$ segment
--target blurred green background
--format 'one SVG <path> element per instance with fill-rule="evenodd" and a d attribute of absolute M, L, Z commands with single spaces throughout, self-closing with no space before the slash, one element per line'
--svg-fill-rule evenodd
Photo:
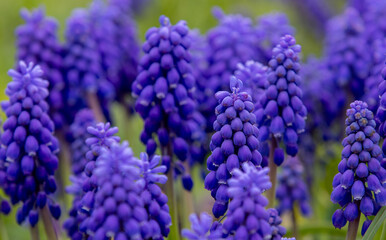
<path fill-rule="evenodd" d="M 310 54 L 318 56 L 322 53 L 323 37 L 315 34 L 312 30 L 312 26 L 308 25 L 308 21 L 299 13 L 293 5 L 289 4 L 290 0 L 283 1 L 275 0 L 150 0 L 144 11 L 136 16 L 138 27 L 139 38 L 143 41 L 146 30 L 150 27 L 159 25 L 158 19 L 161 14 L 168 16 L 173 23 L 183 19 L 187 21 L 190 28 L 199 28 L 202 34 L 217 24 L 216 19 L 211 15 L 212 6 L 219 6 L 227 13 L 241 13 L 254 19 L 260 15 L 274 11 L 281 11 L 288 15 L 291 25 L 296 28 L 296 36 L 298 43 L 302 45 L 304 59 Z M 0 100 L 6 100 L 4 91 L 10 79 L 7 75 L 7 71 L 14 66 L 15 46 L 14 29 L 23 22 L 19 15 L 19 10 L 24 7 L 30 9 L 44 5 L 47 15 L 57 18 L 60 26 L 59 31 L 60 37 L 62 41 L 67 18 L 74 8 L 87 7 L 92 0 L 0 0 L 0 62 Z M 303 239 L 344 239 L 345 230 L 334 230 L 331 221 L 331 216 L 336 207 L 330 202 L 331 184 L 333 177 L 336 173 L 339 160 L 339 153 L 334 159 L 324 159 L 323 164 L 317 165 L 314 175 L 316 180 L 313 189 L 313 207 L 314 213 L 311 219 L 300 219 L 300 233 Z M 115 120 L 120 130 L 120 134 L 123 139 L 128 140 L 137 156 L 144 148 L 139 141 L 138 137 L 143 125 L 137 116 L 127 122 L 120 112 L 120 106 L 114 106 Z M 0 216 L 0 240 L 10 240 L 29 239 L 29 230 L 15 224 L 14 212 L 8 217 Z M 196 170 L 194 194 L 195 200 L 206 203 L 200 205 L 200 210 L 210 211 L 210 193 L 204 190 L 202 182 L 198 176 L 198 172 Z M 344 0 L 329 1 L 336 13 L 340 12 L 345 3 Z M 324 156 L 325 146 L 318 146 L 318 156 Z M 290 226 L 288 218 L 284 216 L 284 226 Z M 337 154 L 341 150 L 340 145 L 333 146 Z M 63 208 L 63 220 L 66 214 Z M 380 235 L 375 239 L 381 239 Z M 0 117 L 4 118 L 2 112 Z"/>

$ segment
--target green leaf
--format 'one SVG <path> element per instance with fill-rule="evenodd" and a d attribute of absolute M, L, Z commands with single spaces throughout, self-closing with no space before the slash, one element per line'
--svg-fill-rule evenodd
<path fill-rule="evenodd" d="M 376 234 L 378 230 L 385 220 L 386 218 L 386 206 L 382 207 L 374 219 L 366 233 L 363 238 L 363 240 L 370 240 L 374 239 L 374 235 Z"/>

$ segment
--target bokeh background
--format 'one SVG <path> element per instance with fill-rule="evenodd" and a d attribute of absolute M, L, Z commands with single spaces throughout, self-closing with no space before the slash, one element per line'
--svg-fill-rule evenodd
<path fill-rule="evenodd" d="M 217 24 L 217 20 L 213 16 L 211 11 L 214 6 L 219 6 L 227 13 L 241 13 L 254 19 L 263 14 L 271 12 L 285 12 L 290 20 L 290 24 L 296 28 L 296 38 L 298 43 L 302 45 L 303 55 L 301 59 L 305 60 L 309 55 L 319 56 L 322 51 L 323 36 L 314 31 L 314 27 L 310 23 L 290 0 L 148 0 L 142 12 L 136 14 L 135 18 L 137 22 L 139 39 L 143 41 L 146 30 L 153 26 L 158 26 L 158 19 L 161 14 L 167 15 L 174 24 L 179 20 L 186 20 L 191 29 L 198 28 L 202 34 Z M 86 7 L 90 4 L 91 0 L 0 0 L 0 100 L 6 100 L 4 91 L 10 79 L 6 72 L 15 65 L 15 43 L 14 29 L 23 22 L 19 14 L 21 8 L 33 9 L 40 6 L 44 7 L 48 16 L 54 17 L 58 20 L 60 27 L 59 31 L 60 39 L 63 39 L 63 34 L 67 18 L 75 8 Z M 336 167 L 340 159 L 339 153 L 341 149 L 340 145 L 330 147 L 335 153 L 328 159 L 319 159 L 314 172 L 315 182 L 312 188 L 312 194 L 313 216 L 308 219 L 301 218 L 299 232 L 303 239 L 344 239 L 347 227 L 341 230 L 335 230 L 331 222 L 331 217 L 336 207 L 330 201 L 330 194 L 332 190 L 331 182 L 336 172 Z M 145 149 L 140 142 L 138 137 L 143 125 L 138 117 L 134 117 L 128 122 L 123 119 L 119 106 L 114 106 L 114 117 L 116 124 L 120 129 L 120 134 L 122 138 L 129 141 L 135 153 L 138 154 Z M 15 224 L 14 213 L 8 216 L 0 216 L 0 240 L 10 240 L 29 239 L 29 230 Z M 204 190 L 202 181 L 197 170 L 195 177 L 195 185 L 193 192 L 198 209 L 210 212 L 210 195 L 208 191 Z M 340 13 L 345 3 L 345 0 L 330 0 L 328 2 L 336 14 Z M 324 156 L 322 148 L 318 148 L 317 156 Z M 289 227 L 289 219 L 284 216 L 284 225 Z M 62 209 L 63 219 L 65 218 L 66 209 Z M 381 230 L 375 239 L 381 239 Z M 0 116 L 4 120 L 4 115 Z"/>

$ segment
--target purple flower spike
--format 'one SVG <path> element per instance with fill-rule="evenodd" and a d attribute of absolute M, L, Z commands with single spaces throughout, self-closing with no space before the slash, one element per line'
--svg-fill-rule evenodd
<path fill-rule="evenodd" d="M 242 81 L 232 76 L 230 83 L 231 92 L 225 91 L 218 91 L 215 96 L 219 104 L 216 108 L 216 113 L 217 119 L 213 125 L 216 132 L 212 137 L 210 147 L 212 152 L 207 161 L 207 167 L 210 171 L 205 180 L 205 188 L 211 192 L 216 201 L 212 210 L 215 217 L 219 217 L 225 214 L 228 205 L 229 197 L 227 197 L 228 180 L 232 175 L 235 169 L 239 169 L 241 164 L 245 162 L 250 162 L 256 166 L 260 166 L 262 158 L 258 150 L 259 144 L 258 137 L 259 131 L 255 123 L 255 116 L 252 111 L 254 107 L 251 96 L 245 92 L 241 92 L 243 85 Z"/>
<path fill-rule="evenodd" d="M 71 141 L 72 164 L 72 170 L 74 175 L 79 175 L 83 172 L 87 162 L 86 155 L 89 149 L 85 142 L 87 138 L 92 137 L 87 131 L 88 126 L 94 126 L 96 123 L 93 113 L 90 109 L 81 109 L 76 115 L 74 121 L 70 127 L 71 137 Z"/>
<path fill-rule="evenodd" d="M 126 1 L 110 1 L 110 4 L 106 5 L 101 1 L 94 1 L 90 7 L 90 16 L 92 23 L 92 38 L 95 40 L 100 57 L 103 71 L 106 78 L 114 87 L 116 99 L 119 101 L 124 102 L 124 97 L 131 92 L 131 85 L 137 74 L 137 68 L 139 53 L 139 46 L 136 39 L 136 27 L 135 23 L 127 11 L 124 10 L 123 3 Z"/>
<path fill-rule="evenodd" d="M 287 34 L 291 35 L 295 35 L 295 30 L 289 23 L 287 16 L 283 13 L 270 13 L 262 16 L 257 19 L 257 23 L 256 32 L 258 39 L 260 52 L 264 56 L 259 60 L 265 63 L 268 63 L 272 56 L 272 49 L 279 43 L 281 38 Z"/>
<path fill-rule="evenodd" d="M 371 65 L 371 55 L 367 41 L 367 37 L 363 20 L 356 9 L 352 8 L 347 8 L 343 14 L 330 20 L 327 25 L 326 49 L 325 54 L 327 58 L 328 67 L 332 72 L 337 85 L 352 92 L 354 98 L 359 99 L 364 95 L 364 83 L 369 74 Z"/>
<path fill-rule="evenodd" d="M 252 61 L 248 61 L 244 64 L 237 64 L 237 69 L 235 72 L 235 76 L 242 81 L 244 86 L 243 90 L 245 90 L 248 94 L 252 96 L 253 103 L 260 104 L 260 100 L 263 93 L 268 84 L 267 75 L 268 68 L 260 63 Z M 281 99 L 282 101 L 285 99 Z M 260 106 L 255 106 L 258 107 Z"/>
<path fill-rule="evenodd" d="M 91 18 L 90 13 L 83 9 L 76 9 L 67 22 L 67 28 L 65 36 L 66 40 L 66 44 L 64 48 L 64 57 L 65 81 L 66 85 L 64 93 L 64 99 L 66 99 L 66 113 L 67 121 L 70 125 L 76 114 L 80 109 L 89 107 L 85 96 L 88 94 L 95 94 L 98 98 L 104 114 L 107 119 L 109 119 L 108 106 L 115 96 L 114 89 L 110 82 L 106 80 L 106 77 L 103 70 L 101 53 L 98 50 L 99 43 L 93 34 L 97 34 L 96 30 L 92 24 L 94 23 Z"/>
<path fill-rule="evenodd" d="M 222 236 L 222 228 L 221 223 L 217 222 L 213 222 L 213 221 L 212 217 L 208 214 L 204 212 L 200 214 L 200 220 L 196 214 L 191 214 L 189 218 L 191 223 L 191 226 L 192 230 L 188 229 L 183 229 L 182 232 L 182 237 L 186 238 L 190 240 L 198 240 L 196 239 L 205 240 L 218 240 L 223 239 Z"/>
<path fill-rule="evenodd" d="M 279 205 L 277 208 L 280 214 L 281 214 L 287 211 L 293 211 L 296 203 L 304 216 L 309 216 L 311 213 L 311 207 L 309 203 L 309 195 L 307 187 L 304 181 L 302 176 L 304 171 L 303 167 L 297 157 L 288 157 L 282 166 L 282 170 L 279 174 L 279 183 L 278 187 L 276 191 L 276 196 L 279 201 Z"/>
<path fill-rule="evenodd" d="M 305 131 L 305 121 L 307 114 L 307 110 L 302 101 L 301 78 L 299 74 L 300 67 L 299 56 L 301 49 L 300 45 L 296 44 L 295 38 L 290 35 L 287 35 L 281 38 L 280 42 L 273 50 L 273 56 L 269 63 L 269 67 L 267 79 L 269 83 L 266 87 L 264 94 L 260 99 L 261 108 L 256 108 L 255 112 L 260 131 L 264 133 L 260 135 L 260 141 L 265 142 L 262 146 L 262 151 L 266 157 L 269 152 L 263 150 L 268 144 L 269 138 L 274 138 L 278 141 L 283 140 L 286 149 L 286 153 L 292 156 L 296 155 L 298 151 L 298 135 Z"/>
<path fill-rule="evenodd" d="M 281 226 L 281 219 L 275 209 L 270 209 L 266 210 L 265 207 L 268 203 L 267 199 L 261 194 L 266 190 L 268 190 L 272 186 L 268 176 L 269 168 L 258 168 L 249 162 L 245 162 L 240 169 L 234 169 L 232 178 L 228 180 L 229 187 L 227 191 L 228 195 L 231 199 L 227 216 L 222 227 L 224 235 L 233 239 L 280 239 L 286 232 L 285 228 Z"/>
<path fill-rule="evenodd" d="M 386 205 L 385 196 L 386 190 L 380 182 L 380 178 L 384 178 L 385 170 L 380 164 L 383 158 L 381 149 L 379 146 L 380 135 L 375 130 L 376 124 L 373 114 L 368 108 L 367 103 L 360 101 L 356 101 L 350 104 L 351 108 L 347 110 L 346 127 L 346 138 L 341 142 L 344 148 L 342 152 L 342 160 L 338 168 L 339 172 L 335 177 L 333 183 L 334 188 L 331 197 L 332 202 L 337 203 L 342 207 L 334 213 L 333 219 L 333 223 L 336 228 L 342 228 L 346 223 L 346 221 L 352 221 L 359 217 L 361 212 L 366 218 L 377 213 L 379 208 Z M 366 222 L 362 227 L 362 236 L 368 226 Z"/>
<path fill-rule="evenodd" d="M 110 123 L 102 124 L 104 123 L 92 124 L 90 122 L 94 122 L 90 110 L 82 110 L 77 114 L 77 118 L 72 126 L 78 123 L 88 130 L 84 133 L 84 129 L 78 131 L 84 137 L 88 137 L 85 142 L 83 138 L 73 141 L 72 147 L 78 143 L 83 152 L 79 152 L 77 156 L 82 160 L 78 163 L 83 166 L 82 172 L 70 178 L 73 183 L 66 191 L 74 195 L 74 199 L 69 214 L 70 217 L 64 222 L 64 227 L 71 238 L 76 239 L 80 236 L 87 236 L 84 220 L 90 216 L 90 209 L 92 206 L 92 201 L 89 201 L 97 188 L 96 177 L 93 173 L 96 166 L 96 161 L 99 156 L 113 145 L 119 143 L 120 139 L 118 136 L 113 136 L 118 132 L 118 128 L 114 127 L 110 127 Z M 87 126 L 88 123 L 92 125 Z"/>
<path fill-rule="evenodd" d="M 249 60 L 260 60 L 260 54 L 257 47 L 258 41 L 252 19 L 243 16 L 239 14 L 231 15 L 225 15 L 220 8 L 217 8 L 213 11 L 220 24 L 208 31 L 206 42 L 207 44 L 204 49 L 204 53 L 206 57 L 204 77 L 198 79 L 198 92 L 202 95 L 199 99 L 199 104 L 200 112 L 204 115 L 207 120 L 207 131 L 214 131 L 211 127 L 216 118 L 213 112 L 217 102 L 213 95 L 218 91 L 228 89 L 230 77 L 233 75 L 239 63 L 243 64 Z"/>
<path fill-rule="evenodd" d="M 198 111 L 194 96 L 196 85 L 191 63 L 191 56 L 190 52 L 191 38 L 186 22 L 180 21 L 176 25 L 172 25 L 167 17 L 161 15 L 159 28 L 150 28 L 146 34 L 146 40 L 142 48 L 144 55 L 140 62 L 139 73 L 132 86 L 132 93 L 136 98 L 135 108 L 144 121 L 144 129 L 141 135 L 141 140 L 146 146 L 147 153 L 152 156 L 159 146 L 166 168 L 170 165 L 170 160 L 175 156 L 173 163 L 175 173 L 182 176 L 182 181 L 185 189 L 190 190 L 193 186 L 188 167 L 196 162 L 202 162 L 204 150 L 202 146 L 205 139 L 204 129 L 205 125 L 205 119 Z"/>
<path fill-rule="evenodd" d="M 57 21 L 52 18 L 46 17 L 43 8 L 39 8 L 30 12 L 25 9 L 21 10 L 21 17 L 25 20 L 25 24 L 18 27 L 15 32 L 17 39 L 17 57 L 18 61 L 32 62 L 39 65 L 42 69 L 44 73 L 43 78 L 49 81 L 49 96 L 46 100 L 50 107 L 50 118 L 54 121 L 56 130 L 60 130 L 63 126 L 63 115 L 59 110 L 63 108 L 63 101 L 61 93 L 64 87 L 64 81 L 62 75 L 63 60 L 61 56 L 62 48 L 57 36 Z"/>
<path fill-rule="evenodd" d="M 56 220 L 60 217 L 60 211 L 51 198 L 47 201 L 40 201 L 38 196 L 50 196 L 56 192 L 56 185 L 54 175 L 58 167 L 58 159 L 56 155 L 59 151 L 58 144 L 58 140 L 53 136 L 54 127 L 54 123 L 50 118 L 48 114 L 49 110 L 49 106 L 45 100 L 48 96 L 48 81 L 43 79 L 44 73 L 40 67 L 31 63 L 27 64 L 21 61 L 18 67 L 19 71 L 11 70 L 7 73 L 14 79 L 7 86 L 6 92 L 10 100 L 2 104 L 5 113 L 7 118 L 3 126 L 3 132 L 1 136 L 0 165 L 0 185 L 9 197 L 13 205 L 22 202 L 23 206 L 18 209 L 17 220 L 20 225 L 27 219 L 33 227 L 38 221 L 37 209 L 45 207 L 48 204 L 49 209 L 55 206 L 56 211 L 51 213 Z M 5 213 L 9 211 L 6 203 L 2 202 L 1 211 Z"/>

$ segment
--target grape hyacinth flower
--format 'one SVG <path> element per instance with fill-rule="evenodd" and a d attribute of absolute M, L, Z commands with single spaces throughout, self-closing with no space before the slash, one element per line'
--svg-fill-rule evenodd
<path fill-rule="evenodd" d="M 283 163 L 282 170 L 279 174 L 278 179 L 278 187 L 276 191 L 276 197 L 279 201 L 277 208 L 280 214 L 280 215 L 287 211 L 293 212 L 295 208 L 295 204 L 298 204 L 301 212 L 304 216 L 309 216 L 311 213 L 311 207 L 309 203 L 309 195 L 307 187 L 302 177 L 304 170 L 302 165 L 300 161 L 295 157 L 288 157 L 286 161 Z"/>
<path fill-rule="evenodd" d="M 6 93 L 9 97 L 9 101 L 3 102 L 2 107 L 7 117 L 3 127 L 4 131 L 1 136 L 1 146 L 0 157 L 3 170 L 1 176 L 1 186 L 9 197 L 13 205 L 22 202 L 22 207 L 18 208 L 16 216 L 17 221 L 20 225 L 27 219 L 31 227 L 35 226 L 41 217 L 43 218 L 47 232 L 55 234 L 46 236 L 51 239 L 56 239 L 55 233 L 51 221 L 51 216 L 57 220 L 61 214 L 59 205 L 50 196 L 56 192 L 56 183 L 54 175 L 58 167 L 58 159 L 56 155 L 59 152 L 58 141 L 53 135 L 54 129 L 54 124 L 48 114 L 49 106 L 45 100 L 48 96 L 48 82 L 42 78 L 44 74 L 42 70 L 39 66 L 32 63 L 27 64 L 21 60 L 18 67 L 19 71 L 11 69 L 8 73 L 14 80 L 7 85 Z"/>
<path fill-rule="evenodd" d="M 267 141 L 272 140 L 271 148 L 273 160 L 276 165 L 281 165 L 284 159 L 284 154 L 282 149 L 276 145 L 283 139 L 287 154 L 293 156 L 297 155 L 298 149 L 297 143 L 298 139 L 298 134 L 304 132 L 305 126 L 305 119 L 307 114 L 307 110 L 302 101 L 301 78 L 299 74 L 300 67 L 299 58 L 299 54 L 301 49 L 300 45 L 297 45 L 294 37 L 287 35 L 282 38 L 280 42 L 273 50 L 273 56 L 269 63 L 268 77 L 267 78 L 269 83 L 261 100 L 262 107 L 256 110 L 255 112 L 260 131 L 260 141 L 264 142 L 262 155 L 268 156 L 268 145 Z"/>
<path fill-rule="evenodd" d="M 260 166 L 262 158 L 258 150 L 259 144 L 258 137 L 259 131 L 256 125 L 255 116 L 253 112 L 254 107 L 251 96 L 245 92 L 239 92 L 243 88 L 241 80 L 232 77 L 230 81 L 230 86 L 231 92 L 225 91 L 218 91 L 215 96 L 219 104 L 216 108 L 216 114 L 217 118 L 213 125 L 215 132 L 212 137 L 210 147 L 212 153 L 207 160 L 207 167 L 209 172 L 205 179 L 205 188 L 210 191 L 212 196 L 216 200 L 212 210 L 215 217 L 217 218 L 225 214 L 228 208 L 229 197 L 227 193 L 228 185 L 228 180 L 232 175 L 235 170 L 239 168 L 242 163 L 249 162 L 256 166 Z"/>
<path fill-rule="evenodd" d="M 265 89 L 269 83 L 267 79 L 267 72 L 268 68 L 260 63 L 251 60 L 244 63 L 246 64 L 241 64 L 241 63 L 237 65 L 237 69 L 235 72 L 235 77 L 239 79 L 243 82 L 243 90 L 247 92 L 252 98 L 252 102 L 257 106 L 255 107 L 260 107 L 260 99 L 263 94 Z"/>
<path fill-rule="evenodd" d="M 213 222 L 213 220 L 211 216 L 205 212 L 204 212 L 200 214 L 200 218 L 198 218 L 197 214 L 191 214 L 189 218 L 191 225 L 192 230 L 188 229 L 183 229 L 181 233 L 182 233 L 182 237 L 186 238 L 189 240 L 217 240 L 224 239 L 222 236 L 222 225 L 218 222 L 217 221 Z"/>
<path fill-rule="evenodd" d="M 56 130 L 60 130 L 63 126 L 63 115 L 60 111 L 63 106 L 63 101 L 61 93 L 64 87 L 64 82 L 62 74 L 63 61 L 61 55 L 63 51 L 57 36 L 57 21 L 53 18 L 46 17 L 43 8 L 39 8 L 30 12 L 26 9 L 21 10 L 20 14 L 26 23 L 16 28 L 15 34 L 17 39 L 17 60 L 19 61 L 32 62 L 39 65 L 42 69 L 44 73 L 43 78 L 49 81 L 49 95 L 46 101 L 50 107 L 50 118 L 54 121 Z"/>
<path fill-rule="evenodd" d="M 378 121 L 379 127 L 379 133 L 383 139 L 386 139 L 386 66 L 384 66 L 381 73 L 383 79 L 380 83 L 378 87 L 378 94 L 380 97 L 380 103 L 378 109 L 376 113 L 376 120 Z M 386 162 L 385 158 L 386 154 L 386 141 L 384 141 L 382 147 L 383 155 L 384 157 L 381 163 L 382 167 L 386 169 Z"/>
<path fill-rule="evenodd" d="M 367 41 L 367 37 L 363 20 L 355 8 L 347 8 L 342 15 L 332 18 L 327 24 L 325 48 L 325 54 L 329 69 L 333 72 L 334 80 L 339 86 L 351 94 L 345 98 L 351 98 L 360 99 L 364 93 L 364 83 L 369 74 L 371 65 L 371 55 Z"/>
<path fill-rule="evenodd" d="M 168 212 L 167 199 L 166 195 L 162 194 L 160 188 L 155 184 L 159 182 L 166 182 L 166 177 L 156 174 L 165 170 L 165 167 L 152 168 L 159 163 L 159 157 L 153 158 L 149 164 L 146 154 L 141 156 L 148 166 L 142 168 L 143 177 L 141 177 L 141 166 L 142 162 L 134 157 L 132 151 L 128 146 L 127 141 L 122 144 L 113 144 L 109 150 L 104 149 L 96 162 L 96 166 L 93 173 L 96 177 L 98 187 L 91 197 L 93 200 L 93 210 L 90 215 L 85 221 L 87 232 L 92 233 L 94 240 L 110 238 L 118 239 L 162 239 L 162 237 L 168 235 L 168 227 L 171 223 L 171 219 Z"/>
<path fill-rule="evenodd" d="M 333 190 L 331 194 L 331 201 L 340 205 L 341 209 L 336 210 L 332 218 L 333 225 L 337 228 L 342 228 L 349 221 L 349 225 L 348 236 L 355 236 L 359 222 L 360 214 L 363 213 L 368 221 L 368 216 L 375 215 L 381 207 L 386 205 L 386 191 L 384 184 L 386 174 L 386 170 L 381 166 L 380 162 L 382 159 L 382 149 L 378 146 L 380 138 L 379 134 L 375 131 L 376 123 L 372 113 L 365 102 L 360 101 L 356 101 L 350 104 L 351 108 L 347 110 L 346 129 L 346 137 L 342 142 L 343 147 L 342 154 L 342 159 L 338 166 L 339 173 L 335 175 L 333 182 Z M 363 223 L 362 230 L 363 234 L 368 225 Z"/>
<path fill-rule="evenodd" d="M 125 1 L 120 0 L 116 1 L 110 1 L 108 8 L 108 13 L 113 22 L 115 31 L 114 32 L 115 43 L 120 51 L 119 60 L 118 75 L 110 79 L 114 86 L 116 91 L 116 97 L 120 102 L 124 102 L 124 98 L 127 94 L 131 92 L 131 87 L 137 75 L 137 71 L 139 58 L 140 49 L 139 44 L 137 40 L 137 29 L 136 24 L 132 17 L 123 9 L 125 8 L 118 3 Z"/>
<path fill-rule="evenodd" d="M 80 175 L 84 170 L 85 166 L 88 161 L 86 158 L 86 154 L 89 150 L 89 146 L 86 143 L 86 139 L 92 136 L 86 129 L 90 126 L 94 126 L 96 123 L 93 113 L 90 109 L 81 109 L 75 116 L 74 122 L 71 125 L 69 130 L 71 134 L 70 146 L 71 150 L 71 161 L 72 173 L 76 176 Z"/>
<path fill-rule="evenodd" d="M 235 15 L 225 15 L 218 7 L 213 10 L 214 16 L 219 20 L 219 25 L 212 29 L 207 34 L 207 61 L 208 66 L 205 74 L 205 78 L 198 82 L 198 91 L 203 92 L 204 98 L 199 103 L 200 111 L 207 120 L 207 126 L 211 126 L 216 118 L 213 111 L 217 103 L 214 94 L 218 91 L 227 89 L 229 85 L 229 79 L 237 68 L 237 63 L 244 63 L 249 60 L 260 60 L 257 44 L 257 39 L 252 20 L 239 14 Z"/>
<path fill-rule="evenodd" d="M 96 41 L 92 37 L 91 19 L 89 13 L 83 9 L 76 9 L 68 20 L 67 23 L 65 52 L 64 60 L 65 78 L 66 87 L 64 93 L 64 99 L 67 99 L 66 103 L 66 112 L 67 122 L 71 124 L 76 114 L 80 109 L 88 107 L 92 109 L 97 120 L 102 122 L 105 118 L 109 119 L 108 108 L 109 104 L 114 98 L 114 91 L 113 87 L 105 78 L 102 66 L 101 58 Z"/>
<path fill-rule="evenodd" d="M 92 206 L 92 202 L 90 198 L 97 188 L 96 182 L 97 180 L 93 173 L 97 159 L 103 151 L 110 149 L 111 146 L 120 142 L 120 138 L 116 135 L 118 131 L 118 127 L 110 127 L 110 123 L 100 123 L 86 127 L 88 133 L 84 133 L 83 137 L 88 136 L 85 142 L 81 142 L 87 147 L 81 146 L 78 147 L 88 151 L 82 153 L 85 155 L 79 155 L 79 157 L 83 157 L 81 165 L 83 165 L 83 171 L 79 174 L 71 177 L 73 185 L 67 188 L 67 192 L 75 196 L 72 205 L 72 207 L 69 212 L 69 218 L 64 223 L 64 227 L 67 232 L 68 236 L 75 240 L 84 237 L 84 238 L 88 236 L 84 222 L 90 214 L 90 210 Z M 87 119 L 91 121 L 91 114 L 90 110 L 83 110 L 76 115 L 80 118 L 75 122 L 82 122 Z"/>
<path fill-rule="evenodd" d="M 279 13 L 271 13 L 260 16 L 257 20 L 256 33 L 258 39 L 259 49 L 261 56 L 258 60 L 266 65 L 272 57 L 272 50 L 280 41 L 283 36 L 288 35 L 295 35 L 295 30 L 289 23 L 287 16 L 283 13 L 277 12 Z"/>
<path fill-rule="evenodd" d="M 265 208 L 268 203 L 267 199 L 261 194 L 272 186 L 268 176 L 269 168 L 259 169 L 250 162 L 244 162 L 241 169 L 238 168 L 234 169 L 232 178 L 228 180 L 229 187 L 227 191 L 231 200 L 226 218 L 222 227 L 225 235 L 233 237 L 230 239 L 280 239 L 286 233 L 286 229 L 280 225 L 281 221 L 280 217 L 275 209 L 270 209 L 266 210 Z"/>
<path fill-rule="evenodd" d="M 332 130 L 334 122 L 340 117 L 341 111 L 344 107 L 346 101 L 344 91 L 338 87 L 334 79 L 333 72 L 328 68 L 328 64 L 325 58 L 318 59 L 314 57 L 309 57 L 306 62 L 302 67 L 300 74 L 304 84 L 304 90 L 303 101 L 305 106 L 306 106 L 309 118 L 307 120 L 307 131 L 314 135 L 320 135 L 322 141 L 340 139 L 340 134 L 335 134 Z"/>
<path fill-rule="evenodd" d="M 153 234 L 153 239 L 162 239 L 161 234 L 163 237 L 167 237 L 170 231 L 171 219 L 169 212 L 169 207 L 167 204 L 168 198 L 161 190 L 158 184 L 164 184 L 167 182 L 167 178 L 164 174 L 167 169 L 165 165 L 160 165 L 161 159 L 159 156 L 154 156 L 150 161 L 146 153 L 140 153 L 141 166 L 140 164 L 141 171 L 141 175 L 145 181 L 145 185 L 144 190 L 141 194 L 142 199 L 144 199 L 145 208 L 149 217 L 151 224 L 158 224 L 158 226 L 153 226 L 161 231 L 157 234 Z M 151 199 L 148 197 L 151 196 Z"/>
<path fill-rule="evenodd" d="M 142 48 L 145 54 L 142 58 L 140 62 L 139 74 L 132 86 L 133 95 L 137 97 L 135 109 L 144 120 L 144 129 L 141 135 L 141 140 L 146 146 L 146 151 L 151 157 L 159 146 L 161 149 L 163 164 L 175 171 L 175 173 L 182 176 L 182 182 L 185 189 L 190 191 L 193 186 L 189 171 L 187 168 L 189 162 L 193 156 L 190 147 L 194 141 L 200 141 L 203 136 L 204 120 L 197 110 L 196 104 L 193 98 L 193 94 L 195 87 L 195 80 L 192 74 L 192 69 L 190 63 L 191 58 L 189 53 L 190 39 L 188 34 L 189 29 L 184 21 L 180 21 L 176 25 L 172 25 L 167 17 L 161 15 L 160 20 L 161 28 L 152 27 L 146 34 L 146 40 Z M 173 155 L 176 155 L 177 160 L 172 161 Z M 168 175 L 171 180 L 173 175 Z M 155 141 L 158 136 L 158 143 Z"/>

